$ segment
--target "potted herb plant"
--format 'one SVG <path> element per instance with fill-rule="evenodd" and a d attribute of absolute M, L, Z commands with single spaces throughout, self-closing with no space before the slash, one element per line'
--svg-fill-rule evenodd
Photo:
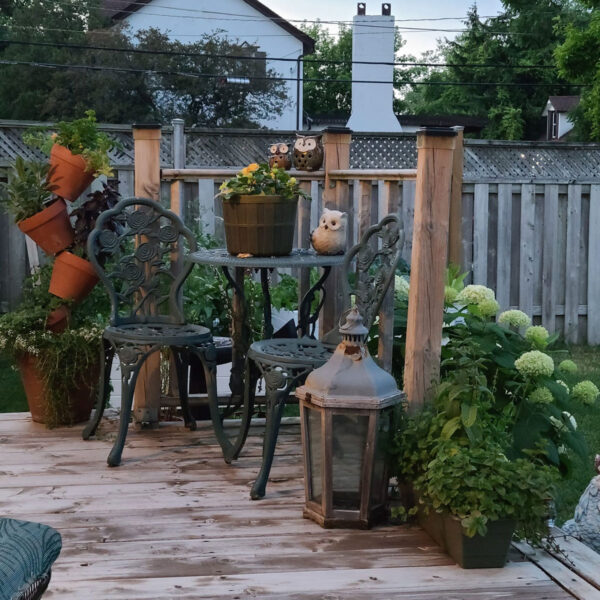
<path fill-rule="evenodd" d="M 223 200 L 223 215 L 227 248 L 230 254 L 246 253 L 257 256 L 281 256 L 289 254 L 292 248 L 297 210 L 297 201 L 299 196 L 307 197 L 293 177 L 283 169 L 262 164 L 253 163 L 241 170 L 235 177 L 224 182 L 221 186 L 219 195 Z"/>
<path fill-rule="evenodd" d="M 99 280 L 96 270 L 87 258 L 87 238 L 95 226 L 96 220 L 102 212 L 114 206 L 119 201 L 119 194 L 111 187 L 105 184 L 102 191 L 93 192 L 85 202 L 70 214 L 74 219 L 74 240 L 71 248 L 58 254 L 55 260 L 49 287 L 50 293 L 63 299 L 78 302 L 87 296 Z"/>
<path fill-rule="evenodd" d="M 64 200 L 53 195 L 54 187 L 46 181 L 50 168 L 46 163 L 25 160 L 21 157 L 17 157 L 14 166 L 8 171 L 8 181 L 0 184 L 0 202 L 16 221 L 18 227 L 49 255 L 55 254 L 73 243 L 73 232 Z"/>
<path fill-rule="evenodd" d="M 44 423 L 50 428 L 62 425 L 71 425 L 88 419 L 95 400 L 96 385 L 98 380 L 102 333 L 104 329 L 104 321 L 109 309 L 105 296 L 101 291 L 91 296 L 82 304 L 74 308 L 71 323 L 59 333 L 49 331 L 47 325 L 49 315 L 60 306 L 60 301 L 48 294 L 47 287 L 51 266 L 47 265 L 27 279 L 24 285 L 24 300 L 15 311 L 0 316 L 0 353 L 13 361 L 20 371 L 32 418 L 36 422 Z"/>
<path fill-rule="evenodd" d="M 74 202 L 98 175 L 112 176 L 109 159 L 109 151 L 118 145 L 109 136 L 98 129 L 94 110 L 88 110 L 83 118 L 72 121 L 62 121 L 55 124 L 52 129 L 32 130 L 23 136 L 26 143 L 39 148 L 50 155 L 50 169 L 49 182 L 55 187 L 54 191 L 58 196 Z"/>

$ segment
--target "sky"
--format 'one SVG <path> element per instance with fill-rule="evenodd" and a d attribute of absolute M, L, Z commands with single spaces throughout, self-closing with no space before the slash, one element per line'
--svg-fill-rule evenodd
<path fill-rule="evenodd" d="M 465 16 L 470 6 L 476 3 L 480 16 L 494 16 L 503 10 L 501 0 L 451 0 L 427 0 L 423 2 L 405 2 L 391 2 L 391 12 L 396 18 L 396 24 L 400 26 L 442 29 L 462 29 L 465 25 L 459 20 Z M 303 19 L 329 21 L 351 21 L 356 12 L 357 0 L 303 0 L 283 3 L 279 0 L 261 0 L 262 3 L 281 16 L 287 19 Z M 406 43 L 402 50 L 403 54 L 411 54 L 418 56 L 425 51 L 436 49 L 436 39 L 446 37 L 453 38 L 457 33 L 440 31 L 432 32 L 400 31 Z M 381 1 L 366 0 L 366 14 L 381 14 Z M 455 17 L 460 18 L 455 20 L 399 22 L 400 19 L 432 19 L 442 17 Z"/>

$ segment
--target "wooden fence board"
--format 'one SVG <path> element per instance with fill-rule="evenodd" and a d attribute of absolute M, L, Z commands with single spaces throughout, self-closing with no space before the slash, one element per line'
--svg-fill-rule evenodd
<path fill-rule="evenodd" d="M 402 257 L 406 262 L 410 263 L 412 251 L 412 245 L 414 218 L 415 193 L 416 187 L 416 181 L 408 181 L 404 180 L 402 186 L 402 193 L 401 218 L 404 229 L 404 237 L 402 253 Z"/>
<path fill-rule="evenodd" d="M 473 242 L 473 284 L 487 285 L 488 253 L 488 213 L 489 191 L 489 184 L 476 184 L 474 189 Z"/>
<path fill-rule="evenodd" d="M 565 296 L 565 312 L 564 333 L 566 341 L 577 343 L 578 310 L 579 302 L 579 287 L 578 283 L 579 271 L 579 238 L 581 222 L 581 184 L 569 185 L 568 194 L 567 231 L 566 244 Z"/>
<path fill-rule="evenodd" d="M 591 185 L 590 197 L 588 267 L 587 271 L 588 285 L 588 298 L 587 303 L 588 307 L 587 322 L 587 340 L 589 344 L 595 345 L 600 344 L 600 185 Z"/>
<path fill-rule="evenodd" d="M 512 230 L 511 226 L 512 212 L 512 184 L 498 184 L 498 224 L 497 257 L 496 297 L 500 307 L 500 312 L 505 310 L 510 306 L 511 242 L 511 238 Z"/>
<path fill-rule="evenodd" d="M 556 241 L 558 229 L 558 185 L 548 185 L 545 190 L 544 207 L 543 247 L 542 254 L 543 271 L 542 276 L 542 325 L 553 333 L 555 329 L 556 301 L 557 303 L 556 293 L 557 279 L 556 275 L 558 247 Z"/>
<path fill-rule="evenodd" d="M 534 246 L 535 206 L 535 186 L 531 184 L 522 184 L 521 201 L 520 245 L 519 301 L 521 310 L 532 317 L 533 299 L 534 256 L 535 252 Z"/>

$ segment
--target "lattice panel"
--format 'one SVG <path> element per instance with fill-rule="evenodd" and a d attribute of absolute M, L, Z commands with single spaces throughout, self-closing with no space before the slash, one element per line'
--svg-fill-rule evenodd
<path fill-rule="evenodd" d="M 40 150 L 32 148 L 25 143 L 22 138 L 23 133 L 27 131 L 26 127 L 0 127 L 0 166 L 7 166 L 13 163 L 17 156 L 22 156 L 27 159 L 45 160 L 45 156 Z M 110 152 L 111 163 L 114 167 L 133 166 L 133 136 L 131 130 L 117 131 L 111 128 L 104 130 L 109 136 L 119 142 L 123 148 L 114 150 Z M 172 135 L 170 131 L 163 131 L 160 148 L 161 166 L 166 167 L 172 166 Z"/>
<path fill-rule="evenodd" d="M 377 135 L 353 134 L 350 150 L 350 167 L 357 169 L 411 169 L 416 168 L 417 160 L 416 136 L 411 134 Z"/>
<path fill-rule="evenodd" d="M 270 145 L 276 142 L 285 142 L 292 145 L 295 140 L 294 134 L 289 132 L 248 133 L 190 132 L 186 136 L 186 163 L 187 168 L 233 167 L 242 166 L 254 162 L 265 162 L 267 158 L 267 150 Z"/>
<path fill-rule="evenodd" d="M 586 144 L 578 145 L 572 144 L 524 143 L 502 143 L 488 144 L 482 141 L 466 140 L 464 154 L 464 180 L 500 179 L 553 179 L 558 181 L 587 180 L 600 179 L 600 146 L 596 144 Z"/>

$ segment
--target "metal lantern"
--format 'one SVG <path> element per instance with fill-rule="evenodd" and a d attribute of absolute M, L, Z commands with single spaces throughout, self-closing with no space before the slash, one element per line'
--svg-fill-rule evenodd
<path fill-rule="evenodd" d="M 403 396 L 391 375 L 379 367 L 371 357 L 365 345 L 368 332 L 357 309 L 353 307 L 340 330 L 342 341 L 328 362 L 310 374 L 305 384 L 295 390 L 300 402 L 306 502 L 303 514 L 326 528 L 343 527 L 366 528 L 386 516 L 387 486 L 388 482 L 386 448 L 391 431 L 394 409 L 401 401 Z"/>

